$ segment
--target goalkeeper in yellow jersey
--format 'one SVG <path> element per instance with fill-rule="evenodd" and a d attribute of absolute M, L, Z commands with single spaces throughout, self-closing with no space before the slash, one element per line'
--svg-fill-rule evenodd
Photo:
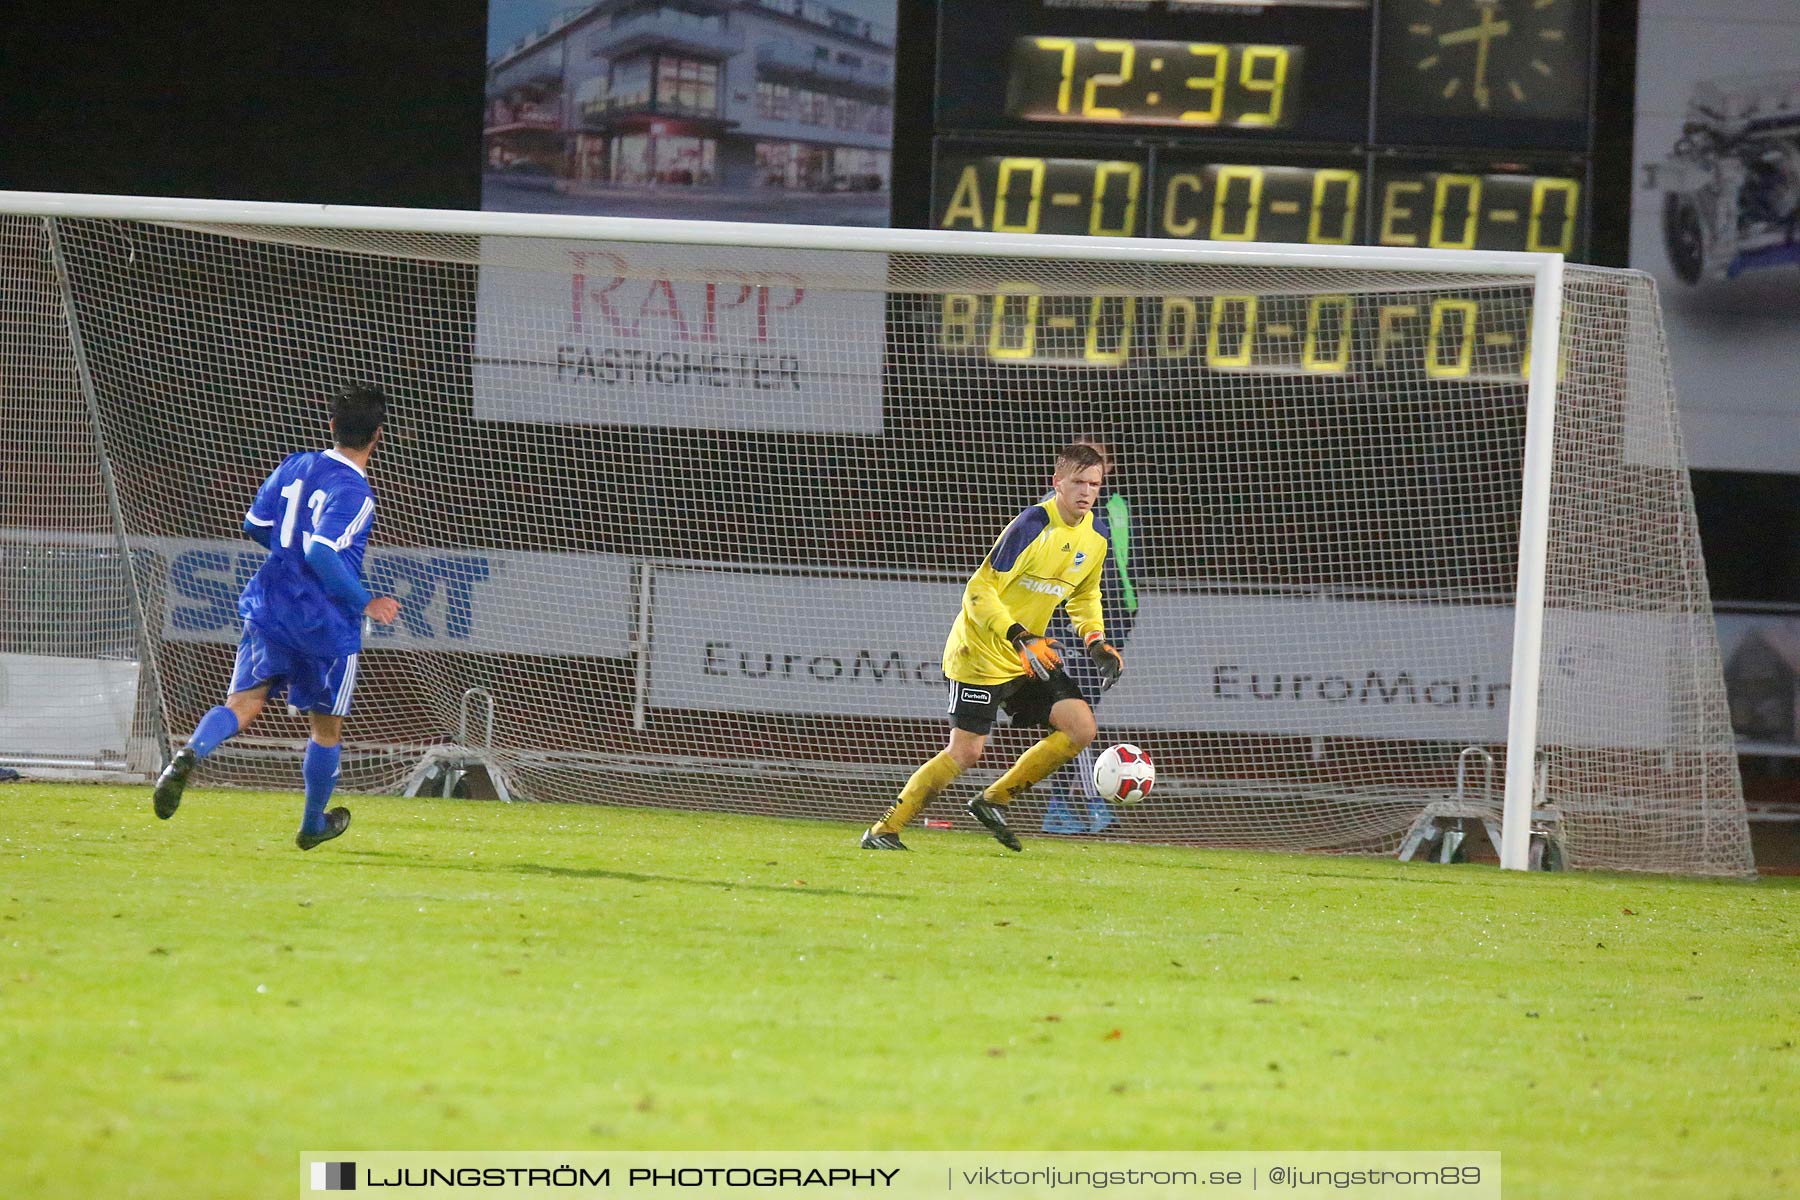
<path fill-rule="evenodd" d="M 1108 532 L 1094 511 L 1104 475 L 1104 458 L 1092 445 L 1077 443 L 1065 448 L 1056 459 L 1051 496 L 1014 518 L 966 585 L 961 611 L 947 639 L 942 667 L 949 686 L 949 746 L 914 772 L 888 811 L 860 839 L 863 849 L 905 850 L 898 835 L 908 822 L 981 756 L 999 710 L 1005 708 L 1015 725 L 1049 727 L 1050 733 L 1023 753 L 1010 769 L 968 804 L 969 813 L 1011 851 L 1023 848 L 1004 815 L 1011 800 L 1073 759 L 1096 735 L 1095 719 L 1089 704 L 1061 667 L 1064 648 L 1043 634 L 1054 611 L 1062 605 L 1107 688 L 1122 673 L 1122 656 L 1105 640 L 1100 593 L 1101 572 L 1108 553 Z"/>

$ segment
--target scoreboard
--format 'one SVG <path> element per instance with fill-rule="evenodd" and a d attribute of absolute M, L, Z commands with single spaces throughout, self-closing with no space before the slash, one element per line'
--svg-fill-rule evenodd
<path fill-rule="evenodd" d="M 1586 260 L 1593 141 L 1595 0 L 945 0 L 938 5 L 929 208 L 932 227 L 1010 232 L 1561 252 L 1575 261 Z"/>
<path fill-rule="evenodd" d="M 1610 0 L 924 0 L 902 4 L 893 173 L 894 224 L 909 227 L 1086 237 L 1561 252 L 1573 261 L 1622 260 L 1626 222 L 1594 218 L 1628 205 L 1632 22 L 1614 22 Z M 1134 503 L 1157 515 L 1149 578 L 1354 589 L 1400 599 L 1441 585 L 1445 560 L 1505 593 L 1517 560 L 1517 525 L 1471 521 L 1470 512 L 1515 502 L 1534 349 L 1531 284 L 1369 275 L 1339 284 L 1317 273 L 1172 270 L 1148 276 L 997 255 L 961 290 L 897 291 L 891 299 L 884 412 L 895 429 L 932 428 L 936 471 L 986 479 L 995 455 L 1028 479 L 1045 442 L 1087 431 L 1112 439 Z M 1442 503 L 1448 480 L 1478 480 L 1492 495 L 1470 507 Z M 1593 357 L 1550 349 L 1563 377 L 1590 370 Z M 1604 346 L 1624 333 L 1596 319 L 1582 346 Z M 1039 437 L 994 438 L 996 420 Z"/>

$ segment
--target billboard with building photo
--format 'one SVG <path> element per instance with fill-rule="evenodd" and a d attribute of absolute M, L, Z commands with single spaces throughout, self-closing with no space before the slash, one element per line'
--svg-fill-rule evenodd
<path fill-rule="evenodd" d="M 888 224 L 896 0 L 605 0 L 571 7 L 563 0 L 489 0 L 482 205 L 487 210 L 869 226 Z"/>

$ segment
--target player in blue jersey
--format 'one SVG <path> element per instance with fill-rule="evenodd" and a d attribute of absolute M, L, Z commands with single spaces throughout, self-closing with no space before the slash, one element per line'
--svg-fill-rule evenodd
<path fill-rule="evenodd" d="M 225 704 L 208 711 L 159 777 L 152 800 L 157 817 L 168 820 L 176 812 L 190 773 L 221 743 L 250 726 L 269 700 L 286 692 L 289 705 L 308 714 L 311 734 L 304 756 L 305 810 L 295 843 L 304 851 L 343 833 L 351 818 L 347 807 L 325 808 L 338 779 L 341 731 L 354 689 L 364 616 L 391 625 L 400 610 L 395 597 L 371 595 L 358 578 L 376 506 L 365 473 L 386 421 L 387 399 L 378 388 L 358 384 L 336 395 L 331 402 L 332 449 L 293 453 L 264 481 L 243 521 L 243 530 L 270 553 L 243 591 L 237 607 L 245 623 Z"/>

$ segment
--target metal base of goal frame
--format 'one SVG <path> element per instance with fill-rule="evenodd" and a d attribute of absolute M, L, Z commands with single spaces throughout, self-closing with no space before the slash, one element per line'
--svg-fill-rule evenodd
<path fill-rule="evenodd" d="M 430 793 L 426 790 L 435 786 L 439 795 L 449 798 L 477 770 L 490 780 L 496 799 L 509 802 L 514 798 L 508 780 L 492 756 L 496 704 L 492 695 L 486 688 L 474 687 L 463 692 L 459 706 L 458 738 L 455 743 L 430 747 L 424 753 L 402 789 L 402 795 L 412 797 Z M 471 737 L 471 707 L 478 702 L 484 706 L 480 744 L 473 743 Z"/>
<path fill-rule="evenodd" d="M 1443 863 L 1466 861 L 1466 821 L 1479 820 L 1490 843 L 1497 852 L 1502 840 L 1501 804 L 1493 792 L 1494 756 L 1482 746 L 1466 746 L 1459 754 L 1454 799 L 1430 803 L 1413 821 L 1396 855 L 1399 861 L 1435 861 Z M 1564 862 L 1559 810 L 1542 806 L 1533 810 L 1527 864 L 1529 870 L 1561 871 Z M 1467 786 L 1467 763 L 1471 756 L 1479 756 L 1485 765 L 1481 795 L 1472 797 Z"/>

